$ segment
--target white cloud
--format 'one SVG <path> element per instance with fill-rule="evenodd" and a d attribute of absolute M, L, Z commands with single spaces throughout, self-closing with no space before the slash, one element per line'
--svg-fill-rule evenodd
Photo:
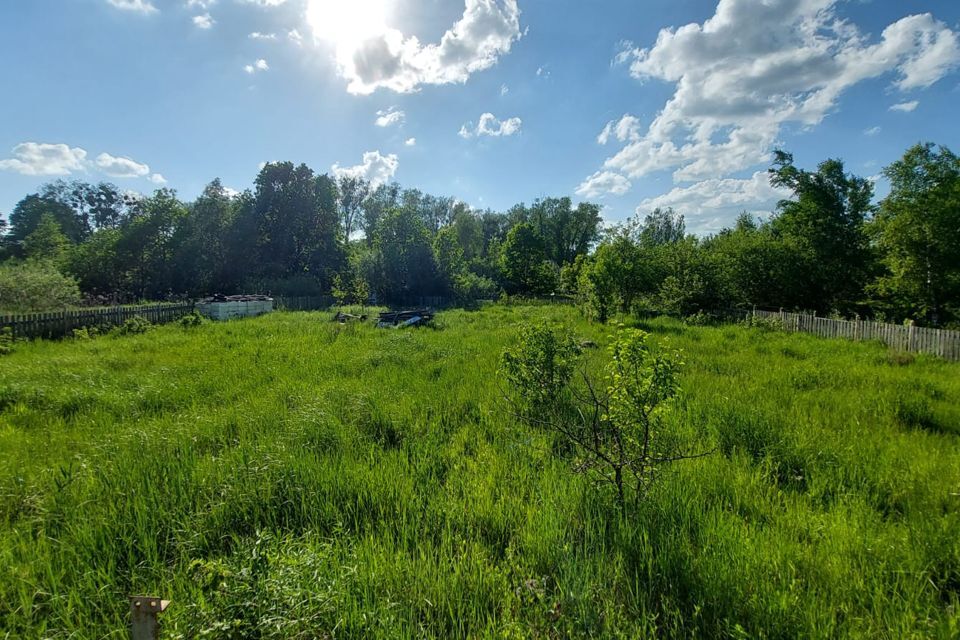
<path fill-rule="evenodd" d="M 630 73 L 639 80 L 655 79 L 674 84 L 674 93 L 645 131 L 605 161 L 604 169 L 633 179 L 661 170 L 673 170 L 674 181 L 684 182 L 723 177 L 768 161 L 785 123 L 814 127 L 835 108 L 842 93 L 861 81 L 890 74 L 895 88 L 902 90 L 928 86 L 960 64 L 960 46 L 956 32 L 927 14 L 908 16 L 886 27 L 876 42 L 833 12 L 838 0 L 720 0 L 713 16 L 703 23 L 661 30 L 653 47 L 626 49 L 617 59 L 630 65 Z"/>
<path fill-rule="evenodd" d="M 915 110 L 919 105 L 919 101 L 909 101 L 896 104 L 890 107 L 890 110 L 894 111 L 905 112 L 911 112 Z"/>
<path fill-rule="evenodd" d="M 404 142 L 405 146 L 412 147 L 416 145 L 417 141 L 415 137 L 411 137 Z"/>
<path fill-rule="evenodd" d="M 151 182 L 158 185 L 162 185 L 168 182 L 163 175 L 158 173 L 154 173 L 147 179 Z"/>
<path fill-rule="evenodd" d="M 576 194 L 586 198 L 592 198 L 601 197 L 608 194 L 621 195 L 625 194 L 632 186 L 631 182 L 623 176 L 613 172 L 607 171 L 600 171 L 587 178 L 576 188 Z"/>
<path fill-rule="evenodd" d="M 463 125 L 459 131 L 459 135 L 464 138 L 471 138 L 475 136 L 492 136 L 496 137 L 507 136 L 511 136 L 521 132 L 522 126 L 522 120 L 518 117 L 514 117 L 501 121 L 496 118 L 492 113 L 485 113 L 480 116 L 479 122 L 475 127 L 472 121 Z"/>
<path fill-rule="evenodd" d="M 883 129 L 879 126 L 876 126 L 869 128 L 864 131 L 864 135 L 872 137 L 878 135 Z"/>
<path fill-rule="evenodd" d="M 348 81 L 347 91 L 354 94 L 369 94 L 381 88 L 403 93 L 416 92 L 421 85 L 440 85 L 466 82 L 472 74 L 492 67 L 501 56 L 509 52 L 514 41 L 521 37 L 519 22 L 520 11 L 516 0 L 466 0 L 463 16 L 441 37 L 439 43 L 422 44 L 416 36 L 408 37 L 395 28 L 367 24 L 366 28 L 378 31 L 362 39 L 342 39 L 336 45 L 335 55 L 340 74 Z M 322 4 L 328 0 L 310 0 L 307 14 L 316 38 L 320 39 L 328 26 L 325 22 L 327 13 Z"/>
<path fill-rule="evenodd" d="M 194 16 L 192 19 L 194 25 L 200 29 L 206 30 L 211 28 L 215 23 L 215 21 L 208 12 L 206 14 Z"/>
<path fill-rule="evenodd" d="M 506 84 L 502 84 L 500 88 L 500 95 L 503 96 L 507 95 L 509 92 L 509 88 Z"/>
<path fill-rule="evenodd" d="M 148 0 L 106 0 L 109 4 L 118 9 L 148 14 L 154 13 L 158 11 L 154 5 Z"/>
<path fill-rule="evenodd" d="M 277 37 L 275 33 L 271 33 L 251 32 L 248 37 L 254 40 L 276 40 Z"/>
<path fill-rule="evenodd" d="M 186 8 L 191 9 L 197 9 L 206 10 L 216 4 L 217 0 L 186 0 L 185 4 Z"/>
<path fill-rule="evenodd" d="M 363 160 L 361 164 L 350 167 L 341 167 L 337 164 L 333 164 L 332 171 L 336 177 L 348 176 L 366 179 L 374 187 L 384 184 L 394 177 L 399 165 L 399 160 L 395 154 L 383 155 L 378 151 L 371 151 L 363 154 Z"/>
<path fill-rule="evenodd" d="M 273 7 L 277 7 L 284 4 L 287 0 L 239 0 L 242 2 L 248 4 L 253 4 L 262 7 L 270 8 Z"/>
<path fill-rule="evenodd" d="M 229 198 L 234 198 L 238 196 L 242 192 L 227 186 L 223 186 L 224 192 Z"/>
<path fill-rule="evenodd" d="M 255 63 L 246 65 L 244 67 L 244 71 L 249 74 L 253 74 L 259 71 L 266 71 L 270 68 L 266 60 L 262 59 L 258 59 Z"/>
<path fill-rule="evenodd" d="M 119 157 L 106 153 L 101 153 L 94 161 L 95 166 L 109 177 L 120 178 L 129 178 L 146 177 L 150 175 L 150 166 L 133 160 L 127 157 Z"/>
<path fill-rule="evenodd" d="M 291 29 L 287 34 L 288 39 L 296 45 L 301 46 L 303 42 L 303 37 L 301 33 L 296 29 Z"/>
<path fill-rule="evenodd" d="M 613 135 L 618 141 L 623 142 L 629 141 L 634 142 L 641 138 L 640 125 L 640 119 L 629 114 L 625 114 L 619 121 L 609 121 L 597 138 L 597 142 L 601 145 L 606 145 L 610 140 Z"/>
<path fill-rule="evenodd" d="M 83 148 L 72 148 L 65 144 L 53 144 L 30 142 L 25 142 L 15 146 L 12 150 L 13 158 L 0 160 L 0 170 L 12 171 L 27 176 L 41 176 L 68 175 L 75 171 L 84 171 L 87 153 Z"/>
<path fill-rule="evenodd" d="M 691 231 L 702 233 L 714 232 L 726 226 L 730 226 L 739 214 L 744 211 L 752 213 L 768 213 L 773 211 L 779 201 L 789 196 L 789 191 L 771 186 L 768 172 L 758 171 L 749 179 L 710 179 L 687 186 L 674 188 L 669 192 L 656 197 L 643 200 L 636 209 L 637 213 L 643 215 L 658 207 L 673 207 L 677 212 L 685 215 Z"/>
<path fill-rule="evenodd" d="M 377 111 L 377 117 L 375 121 L 376 126 L 381 127 L 388 127 L 394 125 L 402 124 L 405 120 L 405 112 L 394 107 L 391 107 L 386 110 L 381 110 Z"/>

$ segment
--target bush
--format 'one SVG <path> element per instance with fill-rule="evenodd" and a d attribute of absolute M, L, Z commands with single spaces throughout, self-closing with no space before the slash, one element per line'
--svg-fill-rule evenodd
<path fill-rule="evenodd" d="M 150 330 L 153 326 L 151 322 L 138 314 L 126 320 L 122 325 L 115 328 L 112 333 L 119 336 L 143 334 Z"/>
<path fill-rule="evenodd" d="M 81 297 L 80 291 L 75 280 L 64 275 L 50 262 L 29 261 L 21 263 L 7 263 L 0 266 L 0 310 L 15 313 L 27 313 L 59 310 L 79 304 Z"/>
<path fill-rule="evenodd" d="M 682 364 L 678 354 L 663 354 L 650 349 L 647 332 L 633 329 L 621 329 L 612 338 L 606 372 L 602 380 L 594 381 L 585 371 L 581 388 L 573 387 L 572 373 L 581 349 L 567 332 L 544 325 L 525 327 L 515 348 L 505 351 L 502 360 L 504 374 L 516 393 L 517 414 L 532 426 L 558 433 L 577 453 L 575 469 L 592 475 L 598 483 L 607 483 L 615 489 L 618 507 L 623 511 L 629 499 L 636 505 L 647 495 L 661 467 L 673 461 L 694 457 L 679 450 L 679 445 L 664 432 L 665 417 L 674 409 L 674 400 L 679 392 L 679 371 Z"/>
<path fill-rule="evenodd" d="M 690 326 L 709 326 L 715 324 L 716 320 L 712 315 L 700 310 L 693 314 L 689 315 L 684 319 L 684 323 Z"/>
<path fill-rule="evenodd" d="M 13 353 L 14 349 L 14 340 L 11 327 L 3 327 L 0 331 L 0 355 L 7 355 Z"/>
<path fill-rule="evenodd" d="M 479 300 L 489 300 L 496 299 L 498 294 L 498 288 L 496 283 L 489 278 L 470 272 L 464 272 L 453 277 L 453 289 L 454 295 L 457 301 L 462 304 L 467 304 L 475 302 Z"/>
<path fill-rule="evenodd" d="M 196 311 L 194 311 L 181 317 L 179 321 L 180 326 L 184 328 L 191 328 L 198 327 L 206 323 L 207 319 L 203 315 Z"/>
<path fill-rule="evenodd" d="M 739 323 L 742 327 L 755 328 L 767 331 L 781 331 L 784 329 L 782 321 L 779 317 L 773 317 L 757 316 L 752 314 Z"/>
<path fill-rule="evenodd" d="M 99 327 L 83 327 L 72 330 L 72 337 L 77 340 L 89 340 L 97 337 L 100 333 Z"/>

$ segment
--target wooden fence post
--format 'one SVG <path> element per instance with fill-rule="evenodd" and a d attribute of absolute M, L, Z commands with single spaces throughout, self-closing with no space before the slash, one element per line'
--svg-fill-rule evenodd
<path fill-rule="evenodd" d="M 167 609 L 169 602 L 156 597 L 142 596 L 130 596 L 131 618 L 131 640 L 159 640 L 159 628 L 158 615 Z"/>

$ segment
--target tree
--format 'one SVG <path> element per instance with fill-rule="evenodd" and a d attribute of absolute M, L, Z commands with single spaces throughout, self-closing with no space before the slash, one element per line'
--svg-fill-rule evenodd
<path fill-rule="evenodd" d="M 173 287 L 176 291 L 189 293 L 195 296 L 232 291 L 239 283 L 233 277 L 228 260 L 230 231 L 235 215 L 235 204 L 219 179 L 215 179 L 204 190 L 198 199 L 189 207 L 185 216 L 180 220 L 173 238 Z"/>
<path fill-rule="evenodd" d="M 650 247 L 671 244 L 683 240 L 685 236 L 685 223 L 684 216 L 676 213 L 671 207 L 664 209 L 658 207 L 648 215 L 637 231 L 640 243 L 645 246 Z"/>
<path fill-rule="evenodd" d="M 515 207 L 508 215 L 515 224 L 529 223 L 542 240 L 545 257 L 559 267 L 573 262 L 578 255 L 586 255 L 593 243 L 599 239 L 601 219 L 599 206 L 588 203 L 580 203 L 574 210 L 570 197 L 539 199 L 528 209 L 522 205 Z"/>
<path fill-rule="evenodd" d="M 873 210 L 871 203 L 873 188 L 871 181 L 844 172 L 843 161 L 833 159 L 822 162 L 815 173 L 794 167 L 792 154 L 777 150 L 774 165 L 769 171 L 772 185 L 791 189 L 795 199 L 780 201 L 772 226 L 774 233 L 794 241 L 806 256 L 806 268 L 801 281 L 793 284 L 802 294 L 802 306 L 822 311 L 854 309 L 861 300 L 865 286 L 872 273 L 872 255 L 865 229 L 865 222 Z"/>
<path fill-rule="evenodd" d="M 675 407 L 675 399 L 679 393 L 679 374 L 682 364 L 678 355 L 651 348 L 648 333 L 633 329 L 622 329 L 613 337 L 603 380 L 596 380 L 584 369 L 578 381 L 574 376 L 580 349 L 568 331 L 544 325 L 522 327 L 517 346 L 503 353 L 501 371 L 514 393 L 510 400 L 515 416 L 532 427 L 557 435 L 575 450 L 574 470 L 589 474 L 600 484 L 607 484 L 614 489 L 618 506 L 623 514 L 629 504 L 639 504 L 648 493 L 662 467 L 670 463 L 699 456 L 684 453 L 677 439 L 668 437 L 667 418 Z"/>
<path fill-rule="evenodd" d="M 349 240 L 354 232 L 359 228 L 364 206 L 371 193 L 371 184 L 366 180 L 360 177 L 343 174 L 336 179 L 336 184 L 338 196 L 337 201 L 340 224 L 342 228 L 345 240 Z"/>
<path fill-rule="evenodd" d="M 168 189 L 160 189 L 140 204 L 136 213 L 122 225 L 116 247 L 120 263 L 127 276 L 130 296 L 134 299 L 164 299 L 172 292 L 173 238 L 178 225 L 187 214 L 186 208 L 177 198 L 175 191 Z"/>
<path fill-rule="evenodd" d="M 363 228 L 368 246 L 372 246 L 376 228 L 382 218 L 389 212 L 399 207 L 401 187 L 396 182 L 379 186 L 369 194 L 363 205 Z"/>
<path fill-rule="evenodd" d="M 36 227 L 23 241 L 23 253 L 25 258 L 32 260 L 48 261 L 55 265 L 62 266 L 67 256 L 67 252 L 70 246 L 70 242 L 62 232 L 59 225 L 51 214 L 44 214 Z"/>
<path fill-rule="evenodd" d="M 934 325 L 960 318 L 960 159 L 947 148 L 927 143 L 913 146 L 898 160 L 884 170 L 884 175 L 890 180 L 891 192 L 883 201 L 871 231 L 879 249 L 884 270 L 872 288 L 892 311 L 902 317 L 921 318 Z"/>
<path fill-rule="evenodd" d="M 71 242 L 76 243 L 81 241 L 86 237 L 87 233 L 81 222 L 70 207 L 53 199 L 34 194 L 27 196 L 16 205 L 10 216 L 9 222 L 10 226 L 8 241 L 12 243 L 19 244 L 36 229 L 45 215 L 50 216 L 59 226 L 61 231 Z"/>
<path fill-rule="evenodd" d="M 387 300 L 401 300 L 410 296 L 421 296 L 436 292 L 437 279 L 433 250 L 430 240 L 430 235 L 422 220 L 413 209 L 401 208 L 389 213 L 380 220 L 374 235 L 374 245 L 378 259 L 379 271 L 377 282 L 379 284 L 381 297 Z"/>
<path fill-rule="evenodd" d="M 513 292 L 525 294 L 538 294 L 551 291 L 556 283 L 545 263 L 546 258 L 541 237 L 530 223 L 522 223 L 515 226 L 510 230 L 502 247 L 500 266 L 504 277 Z"/>
<path fill-rule="evenodd" d="M 305 165 L 295 166 L 289 162 L 265 164 L 256 180 L 256 190 L 253 213 L 256 221 L 257 249 L 260 275 L 270 278 L 281 278 L 309 274 L 328 287 L 334 274 L 342 270 L 344 261 L 343 238 L 338 225 L 336 184 L 326 175 L 317 176 Z"/>

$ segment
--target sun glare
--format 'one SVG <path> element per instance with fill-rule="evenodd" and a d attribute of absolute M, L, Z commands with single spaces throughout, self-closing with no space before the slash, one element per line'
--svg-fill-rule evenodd
<path fill-rule="evenodd" d="M 383 33 L 386 29 L 387 10 L 388 0 L 309 0 L 307 11 L 307 19 L 315 36 L 339 46 L 356 44 Z"/>

